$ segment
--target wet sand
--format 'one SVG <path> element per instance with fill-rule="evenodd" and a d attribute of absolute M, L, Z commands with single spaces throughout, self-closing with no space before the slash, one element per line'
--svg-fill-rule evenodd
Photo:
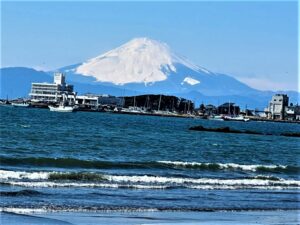
<path fill-rule="evenodd" d="M 295 225 L 300 223 L 299 210 L 290 210 L 286 211 L 263 211 L 217 212 L 56 212 L 22 213 L 9 212 L 1 211 L 1 225 L 33 225 L 37 224 L 42 225 L 66 225 L 70 224 L 77 225 L 85 225 L 108 224 L 118 225 L 141 224 L 145 225 L 148 224 L 159 224 L 168 225 L 175 224 L 179 225 L 188 224 L 188 225 L 197 224 L 214 225 L 212 224 L 230 225 L 228 224 L 236 225 L 240 224 L 245 225 L 255 224 L 274 225 L 286 224 Z"/>

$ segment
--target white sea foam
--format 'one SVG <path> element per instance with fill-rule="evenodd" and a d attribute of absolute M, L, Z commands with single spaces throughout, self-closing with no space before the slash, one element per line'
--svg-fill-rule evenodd
<path fill-rule="evenodd" d="M 67 187 L 71 187 L 92 188 L 123 188 L 142 189 L 165 189 L 169 187 L 170 186 L 162 185 L 151 185 L 131 184 L 127 184 L 107 183 L 86 183 L 66 182 L 60 182 L 40 181 L 33 182 L 13 181 L 8 181 L 3 183 L 15 186 L 30 187 L 36 187 L 45 188 L 50 187 L 54 188 Z"/>
<path fill-rule="evenodd" d="M 191 162 L 171 161 L 157 161 L 160 163 L 164 164 L 177 166 L 184 167 L 195 167 L 199 166 L 199 167 L 203 166 L 207 166 L 207 167 L 215 165 L 219 166 L 219 168 L 224 169 L 234 169 L 248 171 L 253 171 L 253 172 L 257 171 L 257 169 L 261 168 L 274 169 L 279 168 L 283 169 L 287 168 L 287 166 L 281 165 L 244 165 L 233 163 L 209 163 Z"/>
<path fill-rule="evenodd" d="M 234 179 L 201 178 L 191 178 L 169 177 L 158 176 L 140 175 L 117 175 L 99 174 L 101 180 L 90 182 L 85 182 L 79 178 L 78 182 L 70 181 L 64 177 L 70 173 L 46 172 L 28 172 L 20 171 L 22 172 L 12 171 L 0 170 L 0 182 L 12 185 L 31 187 L 82 187 L 91 188 L 95 187 L 106 188 L 126 188 L 149 189 L 163 189 L 171 187 L 181 187 L 203 189 L 225 189 L 248 188 L 264 188 L 268 189 L 273 188 L 284 188 L 289 187 L 298 189 L 300 186 L 300 181 L 296 180 L 287 180 L 282 178 L 263 176 L 257 176 L 252 178 Z M 61 174 L 63 178 L 56 180 L 49 180 L 50 174 Z"/>
<path fill-rule="evenodd" d="M 187 188 L 195 189 L 206 190 L 228 190 L 245 189 L 255 189 L 272 190 L 280 190 L 295 189 L 300 190 L 300 187 L 281 186 L 237 186 L 223 185 L 219 186 L 211 185 L 191 185 Z"/>
<path fill-rule="evenodd" d="M 90 208 L 91 209 L 83 208 L 53 208 L 49 207 L 35 208 L 28 208 L 8 207 L 0 207 L 0 212 L 8 212 L 20 214 L 30 214 L 34 213 L 37 214 L 41 214 L 49 212 L 155 212 L 159 211 L 159 209 L 153 208 L 125 208 L 127 207 L 121 208 L 112 209 L 106 208 L 108 209 L 102 208 L 104 209 L 98 208 L 100 209 L 94 208 L 96 209 Z"/>
<path fill-rule="evenodd" d="M 43 208 L 20 208 L 6 207 L 2 207 L 4 208 L 0 208 L 0 212 L 8 212 L 20 214 L 24 214 L 39 213 L 45 213 L 50 210 L 48 210 Z"/>
<path fill-rule="evenodd" d="M 191 184 L 212 185 L 216 185 L 239 186 L 300 186 L 300 181 L 294 180 L 286 180 L 284 179 L 274 180 L 250 179 L 222 179 L 200 178 L 180 178 L 170 177 L 148 176 L 147 175 L 141 176 L 129 176 L 109 175 L 105 175 L 106 179 L 112 182 L 121 182 L 140 183 L 144 183 L 175 184 L 179 185 L 186 184 Z"/>
<path fill-rule="evenodd" d="M 30 179 L 34 180 L 43 179 L 48 179 L 49 173 L 50 172 L 30 172 L 20 171 L 16 171 L 0 170 L 0 179 L 4 180 L 11 179 Z"/>
<path fill-rule="evenodd" d="M 116 189 L 120 188 L 137 189 L 161 189 L 174 188 L 178 185 L 151 185 L 133 184 L 99 183 L 86 183 L 64 182 L 65 183 L 59 182 L 47 182 L 49 181 L 37 182 L 8 181 L 4 183 L 6 184 L 30 188 L 111 188 Z M 300 189 L 300 185 L 296 186 L 278 185 L 264 185 L 266 184 L 260 185 L 257 184 L 253 185 L 243 185 L 245 184 L 240 185 L 234 184 L 236 185 L 230 184 L 231 185 L 221 184 L 182 184 L 177 187 L 190 189 L 213 190 L 224 190 L 247 189 L 259 189 L 272 190 L 295 189 Z"/>

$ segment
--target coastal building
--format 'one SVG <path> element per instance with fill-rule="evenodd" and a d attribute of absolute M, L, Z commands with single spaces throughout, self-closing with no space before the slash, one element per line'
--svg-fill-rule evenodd
<path fill-rule="evenodd" d="M 290 106 L 286 106 L 284 110 L 284 116 L 285 120 L 295 121 L 296 120 L 300 120 L 300 107 L 299 105 L 295 105 L 295 107 L 292 103 Z"/>
<path fill-rule="evenodd" d="M 218 107 L 218 114 L 233 115 L 238 115 L 240 112 L 240 107 L 235 105 L 235 103 L 232 103 L 228 102 L 230 103 L 225 103 L 219 106 Z"/>
<path fill-rule="evenodd" d="M 123 107 L 124 99 L 122 97 L 118 97 L 105 94 L 101 95 L 99 95 L 99 102 L 101 105 L 105 105 L 116 106 Z"/>
<path fill-rule="evenodd" d="M 266 108 L 266 113 L 269 119 L 278 120 L 284 120 L 285 118 L 285 108 L 288 107 L 289 101 L 289 97 L 285 94 L 275 94 L 272 98 L 267 109 Z M 291 113 L 291 111 L 288 112 Z"/>
<path fill-rule="evenodd" d="M 218 109 L 217 108 L 217 107 L 211 104 L 209 104 L 205 106 L 205 114 L 210 116 L 213 115 L 217 114 Z"/>
<path fill-rule="evenodd" d="M 296 121 L 300 121 L 300 106 L 298 105 L 296 105 L 295 108 L 295 119 Z"/>
<path fill-rule="evenodd" d="M 122 106 L 123 101 L 122 98 L 104 94 L 102 95 L 87 94 L 83 95 L 80 95 L 76 96 L 75 104 L 82 108 L 98 109 L 100 105 L 101 106 L 114 106 L 114 107 L 118 106 L 122 107 L 123 105 Z"/>
<path fill-rule="evenodd" d="M 98 108 L 99 104 L 99 98 L 98 96 L 86 95 L 79 95 L 77 96 L 76 97 L 75 104 L 82 108 Z"/>
<path fill-rule="evenodd" d="M 36 102 L 56 103 L 62 101 L 64 95 L 67 96 L 68 101 L 72 104 L 76 102 L 75 101 L 76 94 L 73 90 L 73 85 L 66 84 L 65 79 L 65 75 L 62 73 L 56 72 L 58 73 L 54 73 L 54 82 L 52 83 L 32 83 L 30 95 L 31 99 L 31 101 Z"/>

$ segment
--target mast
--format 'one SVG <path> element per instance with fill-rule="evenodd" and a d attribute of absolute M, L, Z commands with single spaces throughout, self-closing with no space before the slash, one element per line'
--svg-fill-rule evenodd
<path fill-rule="evenodd" d="M 172 100 L 172 112 L 174 112 L 174 97 Z"/>
<path fill-rule="evenodd" d="M 122 109 L 125 105 L 125 87 L 123 90 L 122 103 Z"/>
<path fill-rule="evenodd" d="M 147 104 L 146 105 L 148 111 L 149 108 L 149 98 L 150 98 L 148 94 L 147 96 Z"/>
<path fill-rule="evenodd" d="M 160 110 L 161 100 L 161 95 L 160 95 L 158 108 L 158 112 Z"/>

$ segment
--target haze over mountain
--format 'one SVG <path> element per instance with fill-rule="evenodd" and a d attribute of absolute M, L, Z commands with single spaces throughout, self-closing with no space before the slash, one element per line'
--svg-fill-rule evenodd
<path fill-rule="evenodd" d="M 202 67 L 194 64 L 185 58 L 173 52 L 167 44 L 147 38 L 136 38 L 117 48 L 81 63 L 61 68 L 57 70 L 67 74 L 67 81 L 75 85 L 75 90 L 81 93 L 89 92 L 92 93 L 106 93 L 114 95 L 153 94 L 164 94 L 175 95 L 193 100 L 198 104 L 202 102 L 207 103 L 219 104 L 230 101 L 245 106 L 262 108 L 266 106 L 271 97 L 275 93 L 268 91 L 260 91 L 250 87 L 228 75 L 216 73 Z M 7 69 L 1 69 L 1 80 L 5 79 L 5 86 L 2 85 L 1 98 L 8 93 L 7 88 L 13 88 L 14 82 L 8 82 L 13 78 L 19 80 L 20 78 L 8 74 Z M 27 79 L 29 83 L 37 80 L 36 77 L 32 77 L 28 74 L 28 70 L 25 75 L 19 67 L 18 76 L 23 76 L 22 79 Z M 295 92 L 287 92 L 293 102 L 297 102 L 299 98 L 299 93 Z M 28 84 L 25 92 L 22 96 L 28 93 Z M 13 95 L 10 93 L 10 97 L 21 97 Z M 53 71 L 47 72 L 50 76 Z M 19 91 L 23 88 L 18 87 Z M 44 81 L 49 81 L 48 78 Z"/>

